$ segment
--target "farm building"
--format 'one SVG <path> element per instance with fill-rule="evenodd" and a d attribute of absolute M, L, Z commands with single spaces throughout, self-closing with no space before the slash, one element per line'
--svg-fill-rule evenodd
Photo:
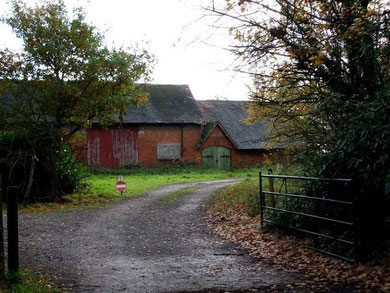
<path fill-rule="evenodd" d="M 265 123 L 258 123 L 254 125 L 247 125 L 242 122 L 248 115 L 245 107 L 248 102 L 242 101 L 228 101 L 210 100 L 208 101 L 198 101 L 197 104 L 201 111 L 203 119 L 202 138 L 200 147 L 202 158 L 202 164 L 221 168 L 233 166 L 236 167 L 241 167 L 260 164 L 264 161 L 269 152 L 266 151 L 265 142 L 267 137 L 266 133 L 267 129 Z"/>
<path fill-rule="evenodd" d="M 248 115 L 244 107 L 246 102 L 238 101 L 196 101 L 187 85 L 148 85 L 147 90 L 150 95 L 148 103 L 145 107 L 131 108 L 123 115 L 120 123 L 108 129 L 104 129 L 95 124 L 87 131 L 88 141 L 88 165 L 112 168 L 131 166 L 157 167 L 180 162 L 199 164 L 221 168 L 240 167 L 262 163 L 269 153 L 265 148 L 264 142 L 266 138 L 266 126 L 263 122 L 248 126 L 241 122 Z"/>

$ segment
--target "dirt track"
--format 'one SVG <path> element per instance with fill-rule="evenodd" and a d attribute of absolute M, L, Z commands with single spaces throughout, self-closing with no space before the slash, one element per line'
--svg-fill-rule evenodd
<path fill-rule="evenodd" d="M 204 207 L 206 202 L 215 191 L 237 181 L 235 180 L 221 180 L 219 181 L 176 184 L 153 191 L 136 198 L 123 200 L 104 207 L 83 209 L 65 212 L 56 212 L 38 215 L 25 214 L 20 216 L 21 261 L 23 265 L 41 273 L 65 290 L 77 292 L 182 292 L 220 289 L 229 291 L 252 288 L 265 288 L 272 284 L 280 284 L 290 282 L 296 277 L 273 269 L 266 264 L 247 257 L 244 251 L 210 233 L 205 222 Z M 162 204 L 162 199 L 173 192 L 192 185 L 197 189 L 190 194 L 184 196 L 170 205 Z"/>

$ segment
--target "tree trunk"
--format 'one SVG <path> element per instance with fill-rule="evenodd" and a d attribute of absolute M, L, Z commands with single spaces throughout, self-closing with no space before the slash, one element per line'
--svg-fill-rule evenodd
<path fill-rule="evenodd" d="M 30 194 L 33 182 L 34 175 L 35 169 L 35 164 L 36 158 L 34 154 L 31 159 L 30 170 L 29 175 L 29 179 L 24 196 L 24 204 L 26 205 L 28 201 Z"/>
<path fill-rule="evenodd" d="M 276 200 L 275 195 L 271 194 L 270 197 L 270 206 L 274 208 L 276 207 Z M 274 182 L 273 178 L 269 177 L 269 190 L 270 192 L 274 192 Z M 269 169 L 268 172 L 269 176 L 270 175 L 274 174 L 272 173 L 272 169 Z"/>
<path fill-rule="evenodd" d="M 0 281 L 3 281 L 5 278 L 5 274 L 4 247 L 4 238 L 3 213 L 3 192 L 2 177 L 0 174 Z"/>

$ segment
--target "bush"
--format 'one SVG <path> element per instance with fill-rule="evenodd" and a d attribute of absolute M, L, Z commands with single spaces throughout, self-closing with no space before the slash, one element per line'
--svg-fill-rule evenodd
<path fill-rule="evenodd" d="M 23 202 L 50 201 L 62 200 L 62 195 L 72 193 L 79 187 L 84 174 L 82 165 L 76 162 L 70 148 L 60 140 L 56 139 L 57 136 L 49 132 L 41 133 L 36 132 L 29 135 L 11 132 L 0 135 L 0 158 L 1 172 L 4 187 L 8 185 L 13 185 L 18 186 L 18 190 L 19 200 Z"/>

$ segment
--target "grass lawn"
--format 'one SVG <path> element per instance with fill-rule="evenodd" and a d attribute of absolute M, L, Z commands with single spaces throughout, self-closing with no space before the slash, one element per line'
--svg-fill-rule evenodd
<path fill-rule="evenodd" d="M 60 293 L 61 291 L 55 288 L 55 286 L 49 282 L 25 269 L 21 269 L 16 273 L 11 274 L 7 274 L 6 280 L 0 283 L 0 292 L 15 293 Z"/>
<path fill-rule="evenodd" d="M 245 180 L 237 184 L 229 186 L 221 190 L 217 191 L 214 197 L 210 201 L 210 210 L 214 213 L 228 213 L 231 211 L 240 211 L 244 210 L 248 214 L 252 216 L 256 216 L 259 212 L 258 207 L 258 203 L 257 199 L 259 191 L 258 181 L 254 178 L 248 178 Z"/>
<path fill-rule="evenodd" d="M 157 205 L 161 207 L 162 206 L 169 206 L 173 204 L 183 197 L 184 196 L 193 192 L 196 190 L 196 187 L 187 187 L 176 191 L 172 193 L 160 200 L 160 201 Z"/>
<path fill-rule="evenodd" d="M 256 167 L 241 169 L 235 169 L 228 171 L 212 169 L 206 169 L 199 167 L 190 167 L 168 167 L 156 169 L 144 169 L 140 168 L 111 170 L 105 169 L 89 169 L 84 182 L 85 187 L 81 190 L 73 194 L 65 196 L 65 201 L 60 203 L 40 203 L 29 205 L 26 207 L 21 207 L 21 212 L 42 212 L 80 206 L 105 204 L 125 197 L 133 197 L 141 194 L 146 191 L 156 189 L 165 185 L 178 183 L 233 178 L 258 178 L 258 171 L 266 172 L 270 166 Z M 121 174 L 127 186 L 127 192 L 121 195 L 116 193 L 115 184 L 118 178 Z M 281 167 L 273 166 L 274 170 Z"/>

